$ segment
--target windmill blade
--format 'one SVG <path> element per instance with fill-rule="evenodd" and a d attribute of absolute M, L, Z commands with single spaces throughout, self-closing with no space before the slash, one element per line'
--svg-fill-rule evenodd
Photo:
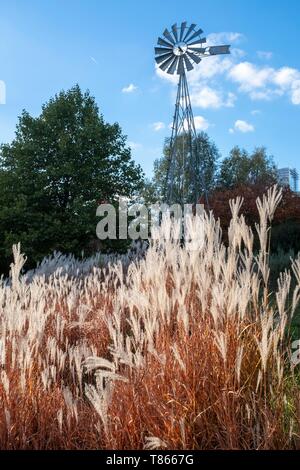
<path fill-rule="evenodd" d="M 200 38 L 197 40 L 193 42 L 189 42 L 189 41 L 187 42 L 188 46 L 191 46 L 206 43 L 206 38 L 204 37 L 205 38 Z"/>
<path fill-rule="evenodd" d="M 188 42 L 197 37 L 197 36 L 201 36 L 199 35 L 204 32 L 203 31 L 200 27 L 200 29 L 190 36 L 187 40 Z"/>
<path fill-rule="evenodd" d="M 196 26 L 196 24 L 191 24 L 183 39 L 183 41 L 187 41 L 186 40 L 188 37 L 192 32 Z"/>
<path fill-rule="evenodd" d="M 177 70 L 177 74 L 181 75 L 184 74 L 184 67 L 183 56 L 180 56 L 179 58 Z"/>
<path fill-rule="evenodd" d="M 187 57 L 186 55 L 187 54 L 183 55 L 185 63 L 185 65 L 188 71 L 191 71 L 193 69 L 193 65 L 192 64 Z"/>
<path fill-rule="evenodd" d="M 159 64 L 163 62 L 167 59 L 171 57 L 172 55 L 173 57 L 173 53 L 169 52 L 171 53 L 161 55 L 155 58 L 156 63 Z"/>
<path fill-rule="evenodd" d="M 173 24 L 171 28 L 174 36 L 175 37 L 175 41 L 178 42 L 178 38 L 177 27 L 177 23 Z"/>
<path fill-rule="evenodd" d="M 222 45 L 220 46 L 212 46 L 208 48 L 208 50 L 210 55 L 225 54 L 230 54 L 230 49 L 229 51 L 230 45 Z"/>
<path fill-rule="evenodd" d="M 169 59 L 165 60 L 165 62 L 163 62 L 160 66 L 160 67 L 164 72 L 167 69 L 173 60 L 174 58 L 173 54 Z"/>
<path fill-rule="evenodd" d="M 167 53 L 169 53 L 173 51 L 169 48 L 155 47 L 155 54 L 160 55 Z"/>
<path fill-rule="evenodd" d="M 182 22 L 181 25 L 180 32 L 180 36 L 179 41 L 182 41 L 183 35 L 186 28 L 186 24 L 187 24 L 186 22 Z"/>
<path fill-rule="evenodd" d="M 168 47 L 169 48 L 173 48 L 173 45 L 170 43 L 159 37 L 157 43 L 162 46 Z"/>
<path fill-rule="evenodd" d="M 175 42 L 171 34 L 168 30 L 169 29 L 165 29 L 163 33 L 163 34 L 165 37 L 166 38 L 167 38 L 174 46 Z"/>
<path fill-rule="evenodd" d="M 200 63 L 201 59 L 201 58 L 192 52 L 191 53 L 188 49 L 187 54 L 196 64 Z"/>
<path fill-rule="evenodd" d="M 207 49 L 208 48 L 197 48 L 188 46 L 188 51 L 196 52 L 196 53 L 200 54 L 204 54 Z"/>
<path fill-rule="evenodd" d="M 175 72 L 179 58 L 178 56 L 175 56 L 173 61 L 167 71 L 167 73 L 172 75 Z"/>

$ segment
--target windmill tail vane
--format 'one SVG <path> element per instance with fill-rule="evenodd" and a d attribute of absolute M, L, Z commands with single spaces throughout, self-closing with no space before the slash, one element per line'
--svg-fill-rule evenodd
<path fill-rule="evenodd" d="M 218 55 L 229 54 L 230 45 L 206 46 L 206 38 L 202 36 L 203 30 L 193 23 L 189 27 L 187 22 L 182 22 L 180 26 L 173 24 L 169 30 L 165 29 L 161 37 L 159 37 L 155 49 L 155 60 L 158 67 L 164 72 L 171 75 L 176 73 L 179 77 L 175 109 L 173 120 L 168 159 L 168 165 L 165 186 L 164 197 L 167 203 L 197 203 L 202 194 L 207 200 L 207 192 L 204 175 L 205 171 L 202 167 L 201 156 L 197 144 L 197 137 L 187 80 L 186 73 L 190 71 L 205 58 Z"/>

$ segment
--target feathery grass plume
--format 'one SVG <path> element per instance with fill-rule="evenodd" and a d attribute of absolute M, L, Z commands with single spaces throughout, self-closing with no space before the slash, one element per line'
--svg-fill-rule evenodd
<path fill-rule="evenodd" d="M 145 442 L 144 449 L 146 450 L 150 450 L 165 449 L 167 446 L 160 438 L 151 436 L 152 437 L 147 437 L 145 438 Z"/>
<path fill-rule="evenodd" d="M 153 229 L 155 235 L 146 250 L 144 245 L 134 248 L 124 255 L 96 255 L 86 260 L 55 253 L 30 272 L 22 273 L 25 260 L 19 245 L 15 246 L 10 278 L 0 280 L 0 448 L 5 449 L 178 449 L 291 449 L 299 447 L 300 412 L 299 405 L 300 393 L 294 366 L 290 364 L 290 346 L 288 326 L 300 300 L 300 256 L 291 263 L 297 286 L 291 284 L 291 272 L 280 274 L 274 293 L 269 290 L 269 249 L 270 225 L 282 193 L 274 186 L 257 204 L 261 222 L 256 227 L 260 241 L 260 252 L 255 256 L 253 249 L 253 233 L 241 213 L 242 197 L 230 202 L 232 214 L 228 248 L 222 243 L 220 222 L 209 212 L 189 218 L 187 232 L 197 245 L 181 244 L 178 235 L 181 223 L 169 219 Z"/>

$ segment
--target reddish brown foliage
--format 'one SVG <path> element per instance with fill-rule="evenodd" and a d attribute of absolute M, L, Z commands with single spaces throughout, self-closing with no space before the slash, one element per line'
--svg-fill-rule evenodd
<path fill-rule="evenodd" d="M 232 189 L 218 189 L 213 192 L 209 198 L 209 209 L 213 211 L 215 217 L 220 219 L 221 224 L 226 240 L 226 234 L 231 218 L 231 213 L 229 205 L 229 200 L 242 196 L 244 200 L 242 210 L 246 221 L 253 229 L 258 220 L 258 214 L 256 204 L 257 197 L 261 198 L 266 191 L 265 185 L 261 184 L 255 184 L 253 185 L 244 185 L 238 186 Z M 278 207 L 273 221 L 273 225 L 278 225 L 287 221 L 292 221 L 300 223 L 300 197 L 295 193 L 291 191 L 288 187 L 283 187 L 282 199 Z M 202 200 L 202 201 L 207 209 L 208 205 Z"/>

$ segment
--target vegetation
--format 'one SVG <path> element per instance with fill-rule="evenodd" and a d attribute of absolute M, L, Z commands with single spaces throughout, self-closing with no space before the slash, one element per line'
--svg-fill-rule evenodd
<path fill-rule="evenodd" d="M 192 231 L 204 230 L 203 245 L 193 252 L 176 241 L 172 235 L 177 223 L 164 221 L 159 229 L 160 243 L 151 243 L 148 249 L 131 259 L 129 254 L 115 259 L 110 256 L 99 257 L 78 261 L 71 257 L 55 256 L 47 260 L 36 270 L 22 275 L 21 270 L 25 261 L 19 246 L 14 248 L 14 259 L 9 280 L 0 280 L 0 313 L 1 319 L 0 342 L 0 447 L 8 449 L 235 449 L 299 449 L 300 416 L 299 409 L 300 391 L 291 354 L 288 326 L 300 299 L 300 256 L 291 264 L 296 284 L 291 291 L 291 273 L 283 273 L 278 280 L 275 302 L 270 300 L 268 255 L 269 227 L 281 198 L 280 192 L 274 187 L 267 196 L 257 200 L 259 249 L 256 255 L 253 250 L 254 233 L 239 213 L 242 201 L 240 197 L 230 203 L 232 217 L 228 230 L 228 247 L 222 243 L 220 226 L 211 213 L 192 220 Z M 290 295 L 293 303 L 286 302 Z"/>
<path fill-rule="evenodd" d="M 300 198 L 288 188 L 286 187 L 282 189 L 282 197 L 275 214 L 272 225 L 272 235 L 269 248 L 270 256 L 270 279 L 271 289 L 274 293 L 277 288 L 277 282 L 280 272 L 291 268 L 291 258 L 297 257 L 300 252 Z M 256 184 L 241 185 L 231 189 L 217 189 L 211 193 L 209 201 L 210 208 L 213 212 L 215 217 L 220 219 L 222 227 L 222 238 L 225 244 L 228 245 L 228 231 L 230 226 L 231 214 L 228 201 L 236 198 L 240 195 L 243 195 L 243 210 L 246 222 L 252 229 L 254 233 L 254 251 L 258 252 L 260 243 L 255 227 L 259 220 L 259 216 L 257 212 L 256 203 L 257 197 L 262 198 L 265 191 L 266 185 L 262 183 Z M 293 327 L 298 339 L 300 336 L 300 308 L 297 310 L 293 320 Z M 291 282 L 293 287 L 296 282 L 292 275 Z M 292 302 L 291 297 L 288 301 Z"/>
<path fill-rule="evenodd" d="M 229 157 L 222 160 L 219 171 L 217 186 L 224 189 L 231 189 L 243 185 L 253 185 L 262 184 L 266 186 L 273 184 L 277 181 L 277 170 L 272 157 L 267 155 L 265 147 L 256 148 L 251 155 L 247 151 L 236 146 L 231 151 Z"/>
<path fill-rule="evenodd" d="M 177 137 L 177 144 L 180 149 L 176 156 L 174 170 L 173 174 L 175 183 L 174 186 L 174 198 L 180 200 L 181 196 L 180 182 L 182 179 L 182 168 L 185 168 L 185 180 L 186 186 L 184 190 L 186 194 L 190 194 L 190 199 L 193 200 L 192 192 L 195 191 L 195 184 L 199 195 L 205 186 L 209 190 L 213 188 L 215 184 L 218 159 L 221 157 L 216 146 L 205 132 L 200 132 L 193 141 L 192 145 L 199 157 L 200 167 L 196 168 L 185 164 L 189 159 L 190 153 L 190 145 L 185 134 L 181 136 Z M 170 139 L 166 139 L 163 151 L 163 156 L 155 161 L 154 166 L 154 176 L 152 180 L 146 184 L 145 193 L 145 198 L 147 202 L 165 201 L 166 181 L 168 174 L 170 151 Z"/>
<path fill-rule="evenodd" d="M 60 93 L 43 106 L 40 116 L 34 118 L 24 111 L 18 123 L 15 139 L 0 148 L 0 271 L 8 270 L 12 243 L 14 260 L 8 278 L 0 277 L 0 449 L 300 449 L 299 375 L 291 340 L 299 339 L 300 321 L 294 319 L 300 308 L 300 198 L 286 188 L 279 190 L 274 185 L 277 169 L 263 147 L 250 154 L 236 146 L 219 165 L 219 152 L 206 133 L 200 133 L 192 143 L 199 153 L 201 168 L 185 169 L 188 190 L 203 189 L 203 177 L 210 194 L 208 210 L 190 221 L 191 233 L 203 235 L 203 245 L 193 250 L 173 236 L 179 229 L 176 220 L 163 220 L 156 237 L 148 246 L 137 245 L 125 254 L 103 254 L 103 249 L 116 249 L 114 241 L 101 245 L 102 252 L 78 261 L 82 250 L 92 253 L 100 248 L 95 242 L 96 206 L 103 201 L 116 204 L 118 196 L 135 197 L 143 182 L 142 170 L 133 161 L 119 125 L 105 123 L 93 98 L 76 87 Z M 164 200 L 170 143 L 167 139 L 163 157 L 155 162 L 154 178 L 144 185 L 143 196 L 146 203 Z M 189 158 L 186 137 L 178 137 L 184 159 Z M 177 159 L 174 170 L 175 182 L 182 178 L 182 162 Z M 24 265 L 29 269 L 43 259 L 37 267 L 24 273 Z M 239 215 L 242 204 L 244 215 Z"/>
<path fill-rule="evenodd" d="M 0 151 L 0 271 L 9 268 L 12 243 L 21 242 L 27 254 L 29 267 L 55 250 L 79 255 L 83 249 L 87 251 L 96 238 L 95 229 L 97 223 L 96 208 L 100 201 L 115 201 L 117 195 L 130 196 L 141 186 L 143 177 L 140 167 L 134 164 L 119 125 L 106 123 L 99 111 L 94 99 L 88 92 L 82 93 L 78 85 L 66 92 L 62 91 L 43 106 L 40 116 L 34 118 L 24 111 L 19 119 L 15 138 L 11 144 L 2 145 Z"/>
<path fill-rule="evenodd" d="M 185 174 L 186 186 L 193 189 L 196 173 L 196 184 L 198 189 L 198 193 L 202 195 L 204 186 L 209 193 L 216 190 L 231 190 L 245 186 L 259 186 L 265 189 L 273 184 L 277 182 L 277 170 L 272 157 L 268 155 L 264 147 L 256 148 L 250 155 L 246 150 L 242 149 L 237 146 L 231 150 L 229 156 L 220 161 L 220 154 L 215 144 L 205 132 L 200 132 L 193 142 L 193 147 L 198 154 L 201 164 L 199 168 L 191 168 L 187 165 Z M 156 160 L 154 164 L 154 176 L 152 180 L 146 182 L 144 192 L 145 200 L 151 202 L 159 200 L 164 200 L 165 185 L 168 172 L 170 153 L 170 139 L 166 139 L 162 158 Z M 175 188 L 180 186 L 179 183 L 182 177 L 182 170 L 184 163 L 189 157 L 189 146 L 187 141 L 187 137 L 184 135 L 178 137 L 178 144 L 180 151 L 175 162 L 174 172 Z M 180 200 L 180 194 L 176 196 Z M 176 180 L 178 183 L 176 187 Z"/>
<path fill-rule="evenodd" d="M 288 188 L 286 187 L 282 189 L 282 198 L 274 216 L 272 232 L 271 249 L 273 253 L 279 250 L 287 252 L 293 250 L 296 254 L 300 249 L 300 241 L 299 237 L 300 225 L 300 198 Z M 245 217 L 248 224 L 255 230 L 255 224 L 258 223 L 259 219 L 256 207 L 256 201 L 259 196 L 261 198 L 266 190 L 267 184 L 256 184 L 240 185 L 231 189 L 219 188 L 212 192 L 209 199 L 209 207 L 214 213 L 215 217 L 220 218 L 223 229 L 223 239 L 226 241 L 231 218 L 231 214 L 228 202 L 230 199 L 234 199 L 240 195 L 243 195 L 244 203 L 243 205 Z"/>

